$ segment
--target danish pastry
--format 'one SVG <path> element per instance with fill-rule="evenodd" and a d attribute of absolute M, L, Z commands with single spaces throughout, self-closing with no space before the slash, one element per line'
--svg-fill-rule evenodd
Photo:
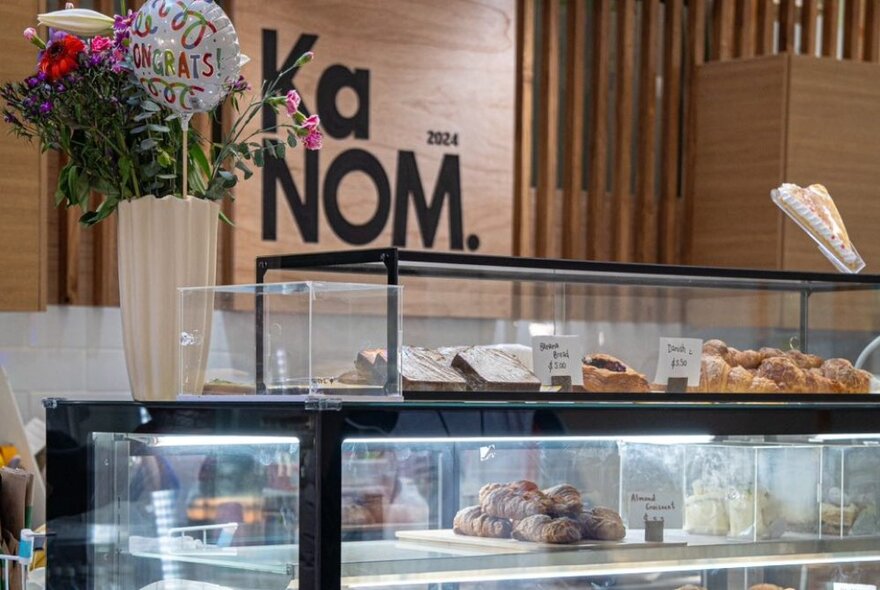
<path fill-rule="evenodd" d="M 645 376 L 639 373 L 618 359 L 610 355 L 600 353 L 587 356 L 583 359 L 582 365 L 583 381 L 583 387 L 585 391 L 599 393 L 645 393 L 650 391 L 650 386 Z"/>

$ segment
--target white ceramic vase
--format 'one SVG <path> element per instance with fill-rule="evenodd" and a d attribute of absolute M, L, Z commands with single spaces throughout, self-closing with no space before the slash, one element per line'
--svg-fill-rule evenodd
<path fill-rule="evenodd" d="M 178 287 L 215 286 L 217 234 L 220 207 L 218 203 L 190 197 L 184 199 L 173 197 L 157 198 L 149 196 L 120 203 L 118 210 L 118 255 L 120 298 L 125 355 L 132 395 L 137 401 L 167 401 L 176 399 L 177 393 L 179 336 L 178 319 Z M 211 309 L 206 309 L 204 315 L 206 325 L 201 333 L 209 337 Z"/>

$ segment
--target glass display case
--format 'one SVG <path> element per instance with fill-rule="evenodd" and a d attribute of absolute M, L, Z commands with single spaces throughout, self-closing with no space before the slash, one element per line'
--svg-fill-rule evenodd
<path fill-rule="evenodd" d="M 690 584 L 710 590 L 834 589 L 873 588 L 880 579 L 880 534 L 873 519 L 880 454 L 880 406 L 863 397 L 781 404 L 753 398 L 737 401 L 640 401 L 438 402 L 244 403 L 239 401 L 155 404 L 48 401 L 48 588 L 82 590 L 255 590 L 371 588 L 438 590 L 541 588 L 673 590 Z M 852 518 L 840 516 L 851 504 L 859 510 Z"/>
<path fill-rule="evenodd" d="M 249 399 L 272 395 L 273 399 L 309 396 L 399 396 L 401 391 L 398 357 L 400 353 L 400 286 L 305 281 L 270 284 L 187 288 L 179 289 L 179 392 L 185 400 L 190 396 L 245 396 Z"/>
<path fill-rule="evenodd" d="M 438 390 L 466 399 L 460 392 L 505 391 L 498 399 L 510 399 L 511 393 L 556 393 L 577 400 L 581 391 L 596 395 L 690 393 L 707 396 L 748 393 L 782 397 L 821 394 L 844 395 L 877 391 L 880 358 L 863 352 L 880 342 L 880 276 L 848 275 L 545 260 L 382 249 L 258 258 L 257 282 L 313 279 L 370 282 L 405 286 L 406 294 L 402 307 L 403 336 L 403 390 L 408 399 L 431 399 Z M 661 354 L 661 338 L 690 338 L 703 342 L 690 366 L 700 365 L 699 382 L 669 384 L 660 369 L 677 360 Z M 543 369 L 547 361 L 534 359 L 538 339 L 550 336 L 571 336 L 570 387 L 554 382 Z M 483 375 L 496 366 L 517 377 L 493 382 Z M 426 366 L 446 375 L 431 382 L 424 374 Z M 862 354 L 863 372 L 852 367 Z"/>

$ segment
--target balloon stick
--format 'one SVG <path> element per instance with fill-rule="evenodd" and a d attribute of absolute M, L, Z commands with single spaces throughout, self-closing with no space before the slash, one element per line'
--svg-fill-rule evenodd
<path fill-rule="evenodd" d="M 188 189 L 188 138 L 189 124 L 192 114 L 181 114 L 181 120 L 183 141 L 182 152 L 182 168 L 183 172 L 182 191 L 182 198 L 186 198 Z"/>

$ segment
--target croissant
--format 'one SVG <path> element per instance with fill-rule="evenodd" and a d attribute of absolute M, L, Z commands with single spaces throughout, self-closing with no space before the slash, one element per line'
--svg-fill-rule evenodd
<path fill-rule="evenodd" d="M 457 534 L 469 536 L 496 538 L 510 538 L 512 530 L 511 522 L 507 519 L 497 518 L 482 513 L 480 506 L 472 506 L 460 510 L 455 516 L 453 522 L 453 531 Z"/>
<path fill-rule="evenodd" d="M 617 512 L 609 508 L 601 507 L 597 507 L 583 512 L 578 516 L 578 522 L 581 527 L 581 531 L 583 538 L 603 540 L 620 540 L 624 538 L 626 534 L 626 530 L 621 517 Z"/>
<path fill-rule="evenodd" d="M 821 366 L 820 370 L 825 377 L 839 383 L 846 393 L 868 393 L 870 390 L 871 374 L 865 371 L 855 368 L 848 360 L 840 358 L 827 359 Z"/>
<path fill-rule="evenodd" d="M 485 494 L 481 500 L 480 506 L 485 514 L 499 518 L 505 518 L 513 520 L 520 520 L 538 514 L 547 514 L 553 509 L 553 502 L 540 491 L 519 491 L 515 488 L 505 487 L 500 487 Z"/>
<path fill-rule="evenodd" d="M 527 480 L 520 480 L 515 482 L 505 483 L 490 483 L 482 486 L 479 492 L 478 497 L 481 503 L 487 494 L 497 489 L 503 488 L 507 488 L 511 490 L 521 492 L 536 491 L 540 488 L 535 483 Z"/>
<path fill-rule="evenodd" d="M 785 353 L 785 356 L 794 361 L 797 366 L 803 369 L 819 368 L 823 363 L 822 358 L 817 356 L 818 355 L 807 354 L 797 350 L 790 350 Z"/>
<path fill-rule="evenodd" d="M 804 371 L 791 359 L 785 356 L 773 357 L 765 359 L 757 370 L 757 376 L 766 378 L 777 384 L 781 390 L 792 393 L 803 393 L 808 392 L 806 378 Z"/>
<path fill-rule="evenodd" d="M 741 367 L 748 370 L 752 370 L 757 368 L 765 358 L 760 352 L 752 350 L 739 351 L 731 348 L 728 353 L 727 358 L 729 365 Z"/>
<path fill-rule="evenodd" d="M 554 515 L 561 516 L 569 516 L 577 514 L 582 510 L 583 504 L 580 492 L 573 486 L 569 484 L 560 484 L 544 490 L 543 494 L 547 496 L 551 501 L 553 505 L 550 512 Z"/>
<path fill-rule="evenodd" d="M 522 541 L 527 541 L 543 543 L 564 544 L 575 543 L 581 539 L 580 528 L 577 522 L 569 518 L 564 517 L 555 519 L 547 515 L 539 514 L 525 518 L 517 523 L 512 532 L 513 538 Z"/>

